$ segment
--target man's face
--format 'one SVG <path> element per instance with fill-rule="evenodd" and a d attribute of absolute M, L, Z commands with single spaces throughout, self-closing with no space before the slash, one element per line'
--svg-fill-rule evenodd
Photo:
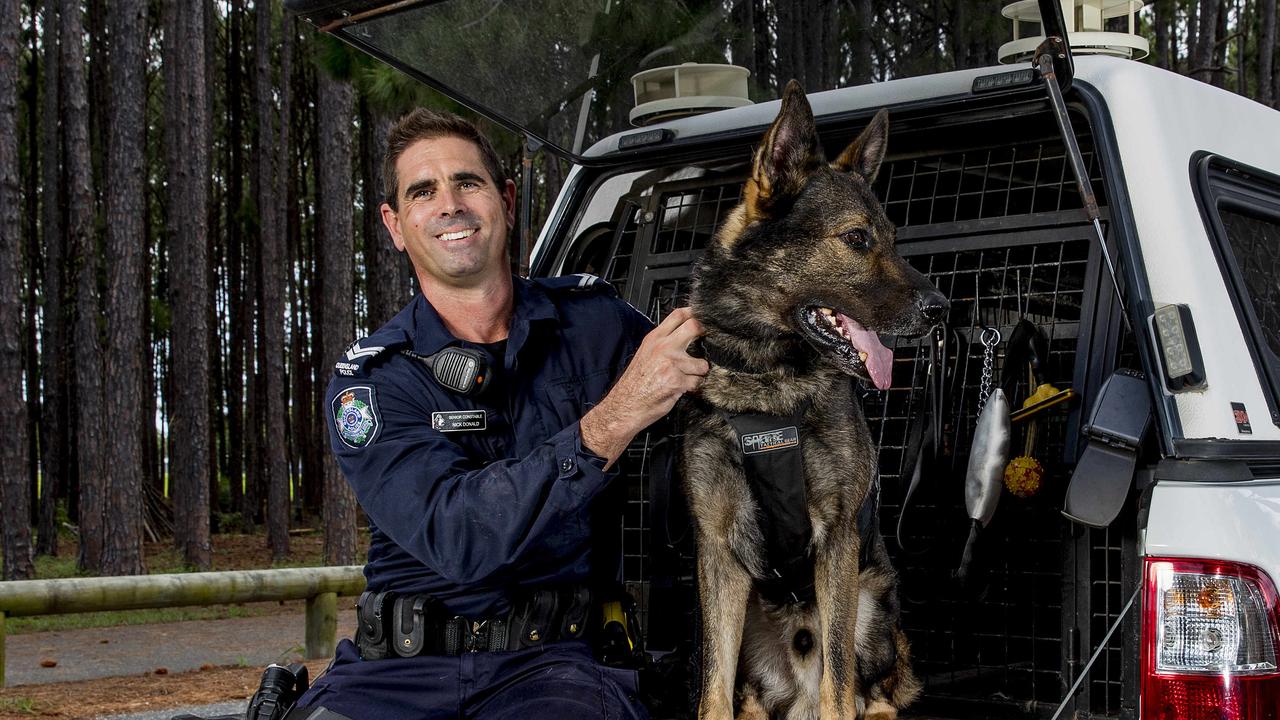
<path fill-rule="evenodd" d="M 473 287 L 510 272 L 507 256 L 508 233 L 514 222 L 515 184 L 509 180 L 502 186 L 497 186 L 486 170 L 478 146 L 461 138 L 445 136 L 412 143 L 396 161 L 398 211 L 384 203 L 381 208 L 383 220 L 398 250 L 407 252 L 424 286 L 431 281 L 455 287 Z"/>

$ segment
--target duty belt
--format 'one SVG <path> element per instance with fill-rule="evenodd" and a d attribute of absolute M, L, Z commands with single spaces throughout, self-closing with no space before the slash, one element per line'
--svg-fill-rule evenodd
<path fill-rule="evenodd" d="M 534 590 L 524 594 L 507 615 L 485 618 L 471 618 L 449 613 L 439 601 L 427 595 L 366 591 L 360 597 L 357 607 L 358 625 L 355 641 L 363 660 L 424 655 L 460 655 L 464 653 L 515 650 L 539 646 L 548 642 L 581 638 L 585 635 L 592 594 L 583 586 Z"/>

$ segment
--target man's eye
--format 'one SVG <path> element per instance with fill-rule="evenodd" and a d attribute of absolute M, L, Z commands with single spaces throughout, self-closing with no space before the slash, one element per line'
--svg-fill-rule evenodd
<path fill-rule="evenodd" d="M 869 247 L 869 238 L 865 231 L 860 229 L 854 229 L 840 234 L 840 236 L 843 241 L 855 249 L 864 250 Z"/>
<path fill-rule="evenodd" d="M 476 189 L 479 187 L 478 183 L 471 181 L 464 181 L 459 184 L 460 189 L 469 189 L 467 190 Z"/>
<path fill-rule="evenodd" d="M 411 199 L 416 200 L 421 200 L 426 199 L 430 197 L 429 191 L 425 190 L 418 190 L 413 193 Z"/>

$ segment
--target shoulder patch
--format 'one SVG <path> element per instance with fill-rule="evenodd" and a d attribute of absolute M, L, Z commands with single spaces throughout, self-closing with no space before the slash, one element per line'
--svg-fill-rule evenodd
<path fill-rule="evenodd" d="M 619 296 L 616 289 L 607 282 L 597 276 L 585 273 L 579 273 L 565 276 L 546 278 L 537 278 L 533 280 L 548 291 L 560 293 L 603 293 L 615 297 Z"/>
<path fill-rule="evenodd" d="M 407 339 L 404 335 L 387 337 L 384 332 L 373 336 L 362 338 L 353 343 L 344 350 L 343 354 L 334 365 L 334 375 L 341 377 L 366 377 L 375 360 L 393 350 L 407 344 Z"/>
<path fill-rule="evenodd" d="M 338 392 L 331 403 L 332 417 L 339 437 L 343 443 L 354 449 L 359 449 L 370 445 L 378 434 L 382 423 L 378 413 L 375 392 L 372 386 L 350 386 Z"/>

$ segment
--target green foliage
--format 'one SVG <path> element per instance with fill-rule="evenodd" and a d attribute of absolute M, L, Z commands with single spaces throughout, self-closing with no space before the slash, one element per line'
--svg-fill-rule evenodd
<path fill-rule="evenodd" d="M 0 698 L 0 709 L 25 714 L 35 715 L 40 713 L 40 708 L 34 699 L 21 696 L 16 697 L 10 697 Z"/>
<path fill-rule="evenodd" d="M 235 511 L 229 512 L 213 511 L 211 533 L 248 533 L 254 530 L 251 522 L 246 522 L 241 512 Z"/>
<path fill-rule="evenodd" d="M 154 336 L 167 336 L 172 325 L 172 315 L 170 307 L 166 298 L 158 295 L 154 295 L 150 298 L 152 322 L 152 329 Z"/>
<path fill-rule="evenodd" d="M 35 568 L 36 572 L 35 579 L 52 579 L 78 577 L 83 576 L 77 566 L 77 560 L 73 553 L 62 552 L 59 556 L 39 556 L 35 558 Z"/>

